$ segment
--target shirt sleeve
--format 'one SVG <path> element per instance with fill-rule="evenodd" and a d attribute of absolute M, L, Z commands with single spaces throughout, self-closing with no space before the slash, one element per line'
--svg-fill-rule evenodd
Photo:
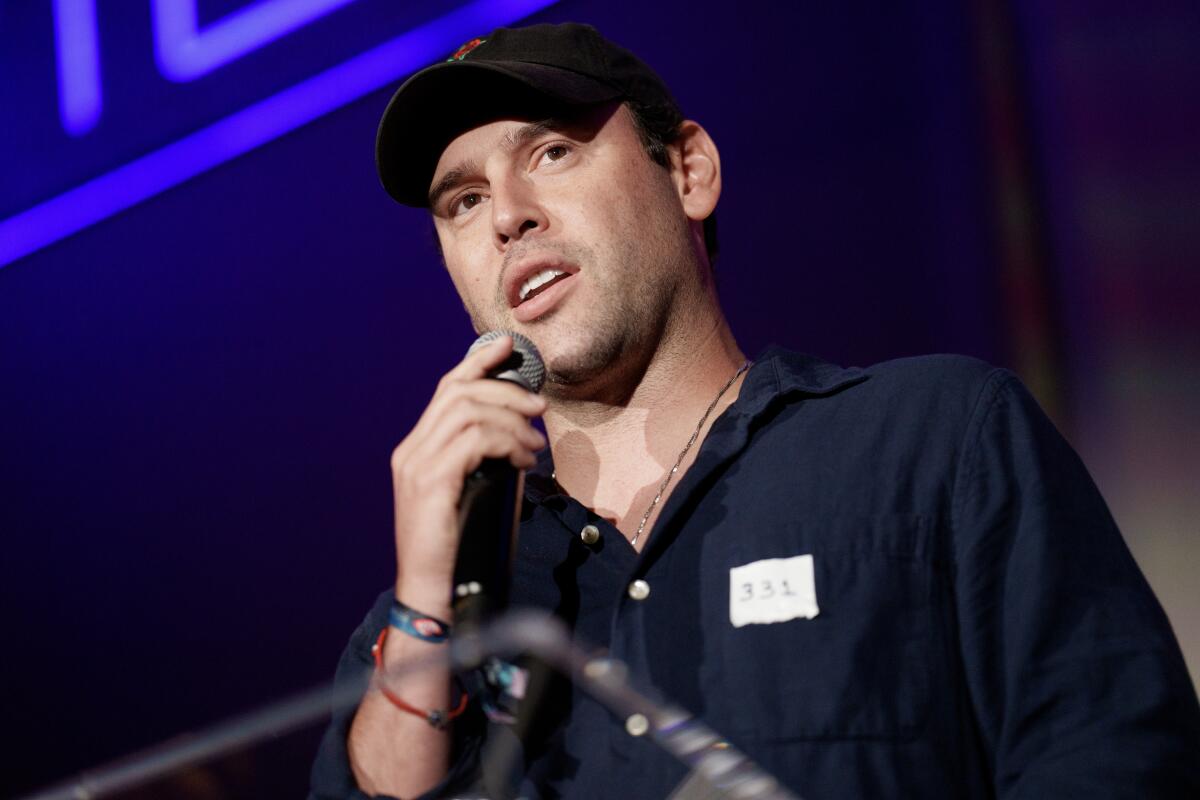
<path fill-rule="evenodd" d="M 1018 381 L 1002 369 L 989 376 L 965 434 L 954 490 L 955 586 L 962 652 L 971 701 L 999 798 L 1200 797 L 1200 711 L 1194 689 L 1168 621 L 1132 557 L 1085 467 Z"/>
<path fill-rule="evenodd" d="M 368 796 L 358 788 L 349 763 L 347 737 L 358 706 L 335 710 L 322 739 L 311 773 L 309 800 L 367 800 Z M 472 702 L 467 712 L 453 722 L 454 741 L 451 769 L 437 786 L 420 796 L 419 800 L 430 800 L 464 791 L 477 780 L 479 753 L 483 735 L 483 721 L 476 702 Z M 380 630 L 388 624 L 388 612 L 393 596 L 390 590 L 381 594 L 363 622 L 353 634 L 340 660 L 335 677 L 335 688 L 339 689 L 353 685 L 366 686 L 375 665 L 371 650 Z M 376 795 L 377 800 L 397 800 L 386 795 Z"/>

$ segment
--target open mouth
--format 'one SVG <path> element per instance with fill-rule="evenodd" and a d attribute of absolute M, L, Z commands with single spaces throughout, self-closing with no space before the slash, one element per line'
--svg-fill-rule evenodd
<path fill-rule="evenodd" d="M 571 274 L 559 269 L 549 268 L 540 271 L 532 275 L 524 281 L 519 290 L 518 295 L 519 302 L 523 303 L 536 296 L 567 277 Z"/>

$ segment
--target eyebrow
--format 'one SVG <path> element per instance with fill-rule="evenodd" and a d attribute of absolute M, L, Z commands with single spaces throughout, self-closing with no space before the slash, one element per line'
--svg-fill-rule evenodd
<path fill-rule="evenodd" d="M 478 168 L 475 162 L 466 162 L 450 170 L 434 185 L 429 194 L 428 199 L 429 208 L 434 210 L 440 197 L 464 180 L 467 175 L 478 172 Z"/>
<path fill-rule="evenodd" d="M 510 152 L 517 150 L 548 132 L 563 130 L 566 126 L 562 120 L 552 118 L 529 123 L 506 133 L 503 138 L 501 144 L 504 149 Z M 468 161 L 459 164 L 444 174 L 431 189 L 428 196 L 429 209 L 434 209 L 439 199 L 446 193 L 465 180 L 468 175 L 479 172 L 479 165 L 473 161 Z"/>

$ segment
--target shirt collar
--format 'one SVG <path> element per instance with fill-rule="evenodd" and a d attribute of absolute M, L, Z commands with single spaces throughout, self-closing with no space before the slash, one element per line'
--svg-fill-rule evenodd
<path fill-rule="evenodd" d="M 869 374 L 857 367 L 842 367 L 805 354 L 793 352 L 777 346 L 771 346 L 760 356 L 755 366 L 764 370 L 769 367 L 775 374 L 774 393 L 800 392 L 816 396 L 828 395 L 848 386 L 866 380 Z"/>
<path fill-rule="evenodd" d="M 805 354 L 793 352 L 777 346 L 771 346 L 764 351 L 749 370 L 737 400 L 726 413 L 733 415 L 755 417 L 762 413 L 778 396 L 800 394 L 816 397 L 825 396 L 866 379 L 868 374 L 858 368 L 844 368 Z"/>
<path fill-rule="evenodd" d="M 795 352 L 776 346 L 770 346 L 754 362 L 748 371 L 737 399 L 724 414 L 754 418 L 762 413 L 775 398 L 785 395 L 800 394 L 815 397 L 827 396 L 868 379 L 869 375 L 865 370 L 855 367 L 842 367 L 805 354 Z M 538 464 L 527 472 L 525 487 L 526 494 L 531 501 L 540 502 L 560 492 L 553 478 L 554 466 L 550 449 L 546 448 L 538 454 Z"/>

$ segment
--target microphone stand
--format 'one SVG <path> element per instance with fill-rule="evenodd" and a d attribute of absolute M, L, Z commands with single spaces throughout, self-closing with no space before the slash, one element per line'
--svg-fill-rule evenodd
<path fill-rule="evenodd" d="M 625 718 L 639 714 L 647 720 L 647 733 L 670 754 L 690 767 L 703 781 L 712 800 L 802 800 L 729 743 L 683 709 L 653 699 L 630 684 L 627 667 L 619 660 L 594 656 L 573 643 L 564 622 L 542 612 L 511 611 L 487 625 L 453 638 L 446 651 L 386 668 L 390 680 L 439 665 L 455 670 L 476 669 L 487 657 L 532 653 L 574 680 L 616 714 Z M 369 688 L 367 679 L 337 688 L 319 688 L 173 740 L 94 769 L 20 800 L 97 800 L 142 786 L 175 772 L 310 725 L 339 710 L 355 706 Z"/>

